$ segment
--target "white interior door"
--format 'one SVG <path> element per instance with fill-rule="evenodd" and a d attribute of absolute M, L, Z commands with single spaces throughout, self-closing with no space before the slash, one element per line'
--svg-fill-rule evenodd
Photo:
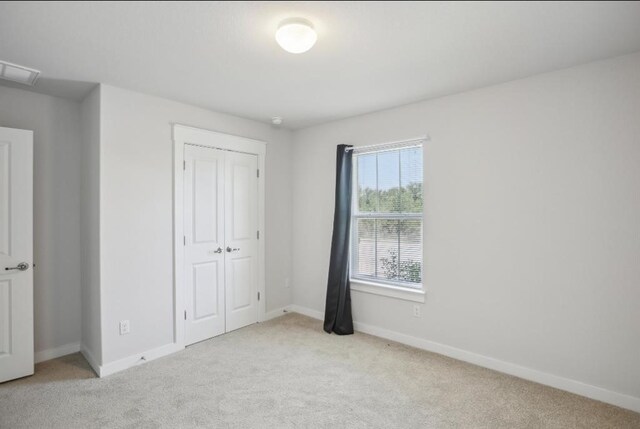
<path fill-rule="evenodd" d="M 226 331 L 231 331 L 257 322 L 258 314 L 258 280 L 257 276 L 258 258 L 258 198 L 257 155 L 232 152 L 226 152 L 225 169 L 225 219 L 226 259 L 225 264 L 226 294 Z"/>
<path fill-rule="evenodd" d="M 186 308 L 185 321 L 185 340 L 188 345 L 221 334 L 225 332 L 225 290 L 224 259 L 225 255 L 224 224 L 224 151 L 185 144 L 184 189 L 184 226 L 185 236 L 184 277 Z"/>
<path fill-rule="evenodd" d="M 33 288 L 33 272 L 32 268 L 33 238 L 33 132 L 0 127 L 0 382 L 34 374 Z"/>
<path fill-rule="evenodd" d="M 187 345 L 258 322 L 258 168 L 256 155 L 235 152 L 186 144 L 184 156 L 184 249 L 185 321 L 185 341 Z"/>

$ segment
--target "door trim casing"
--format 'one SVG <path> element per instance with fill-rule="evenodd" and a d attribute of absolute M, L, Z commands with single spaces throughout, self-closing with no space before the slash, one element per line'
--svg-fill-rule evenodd
<path fill-rule="evenodd" d="M 258 159 L 258 168 L 260 173 L 258 179 L 258 229 L 260 233 L 258 244 L 258 291 L 260 298 L 258 305 L 258 322 L 264 322 L 266 311 L 265 272 L 265 179 L 266 173 L 265 168 L 266 142 L 178 124 L 172 124 L 174 148 L 173 182 L 174 186 L 173 195 L 173 208 L 174 250 L 173 254 L 174 264 L 174 343 L 181 348 L 185 348 L 184 297 L 184 246 L 183 242 L 184 232 L 183 214 L 184 210 L 184 145 L 188 144 L 256 155 Z"/>

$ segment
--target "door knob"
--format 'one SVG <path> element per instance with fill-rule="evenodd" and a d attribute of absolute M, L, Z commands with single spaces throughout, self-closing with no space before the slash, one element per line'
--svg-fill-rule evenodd
<path fill-rule="evenodd" d="M 241 249 L 239 248 L 234 248 L 232 249 L 231 247 L 227 247 L 226 250 L 226 251 L 230 253 L 231 252 L 238 251 Z"/>
<path fill-rule="evenodd" d="M 220 247 L 218 247 L 217 250 L 211 252 L 214 253 L 222 253 L 223 251 L 224 250 Z"/>
<path fill-rule="evenodd" d="M 7 267 L 6 266 L 5 271 L 14 270 L 26 271 L 29 267 L 29 264 L 25 262 L 21 262 L 23 263 L 19 263 L 16 267 Z"/>

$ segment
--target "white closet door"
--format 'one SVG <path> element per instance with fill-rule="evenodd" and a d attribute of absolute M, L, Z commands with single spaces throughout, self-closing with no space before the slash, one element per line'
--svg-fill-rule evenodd
<path fill-rule="evenodd" d="M 0 128 L 0 382 L 33 374 L 34 370 L 33 294 L 33 272 L 32 268 L 33 244 L 33 131 L 4 128 Z"/>
<path fill-rule="evenodd" d="M 225 200 L 226 276 L 226 331 L 231 331 L 257 322 L 258 312 L 258 279 L 257 275 L 258 261 L 258 244 L 257 240 L 258 222 L 258 199 L 257 156 L 248 154 L 233 152 L 226 152 L 225 171 Z"/>
<path fill-rule="evenodd" d="M 191 344 L 221 334 L 225 332 L 225 286 L 224 261 L 225 257 L 224 220 L 224 185 L 225 151 L 190 145 L 185 145 L 184 200 L 184 229 L 185 233 L 184 272 L 185 298 L 186 305 L 185 336 L 186 344 Z"/>

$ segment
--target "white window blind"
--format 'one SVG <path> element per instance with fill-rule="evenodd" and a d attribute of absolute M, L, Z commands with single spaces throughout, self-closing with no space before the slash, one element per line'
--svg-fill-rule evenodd
<path fill-rule="evenodd" d="M 423 248 L 422 244 L 423 232 L 423 151 L 421 142 L 413 141 L 389 146 L 370 147 L 366 151 L 355 149 L 353 158 L 354 166 L 351 253 L 351 278 L 413 288 L 421 288 L 422 282 Z"/>

